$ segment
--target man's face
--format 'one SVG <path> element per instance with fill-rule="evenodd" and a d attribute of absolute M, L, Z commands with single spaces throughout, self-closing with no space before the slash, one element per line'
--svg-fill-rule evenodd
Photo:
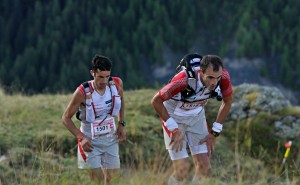
<path fill-rule="evenodd" d="M 218 71 L 213 71 L 213 69 L 211 65 L 209 65 L 204 74 L 200 68 L 200 73 L 202 80 L 204 84 L 209 90 L 213 90 L 215 89 L 217 85 L 219 80 L 221 79 L 222 73 L 222 67 L 220 67 Z"/>
<path fill-rule="evenodd" d="M 99 90 L 104 89 L 105 89 L 108 82 L 108 80 L 110 76 L 111 71 L 103 71 L 97 70 L 95 73 L 92 69 L 90 72 L 91 74 L 94 78 L 94 82 L 96 86 Z"/>

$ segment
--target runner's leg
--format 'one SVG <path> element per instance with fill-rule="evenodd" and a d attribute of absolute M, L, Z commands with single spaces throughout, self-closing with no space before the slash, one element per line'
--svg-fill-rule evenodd
<path fill-rule="evenodd" d="M 116 184 L 114 183 L 117 182 L 118 182 L 120 178 L 119 169 L 105 169 L 103 170 L 104 172 L 104 185 Z"/>
<path fill-rule="evenodd" d="M 90 179 L 94 181 L 94 182 L 101 183 L 104 179 L 104 174 L 102 168 L 97 168 L 89 170 L 89 173 Z"/>
<path fill-rule="evenodd" d="M 211 167 L 210 161 L 209 157 L 207 153 L 199 153 L 201 154 L 196 154 L 192 156 L 194 161 L 195 169 L 195 174 L 194 179 L 197 179 L 198 177 L 198 180 L 204 179 L 210 175 Z"/>

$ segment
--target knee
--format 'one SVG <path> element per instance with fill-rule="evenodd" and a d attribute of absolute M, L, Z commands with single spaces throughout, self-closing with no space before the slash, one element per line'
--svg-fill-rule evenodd
<path fill-rule="evenodd" d="M 201 177 L 202 176 L 209 176 L 211 171 L 211 167 L 210 163 L 205 164 L 203 163 L 197 163 L 195 164 L 196 172 L 197 176 Z"/>
<path fill-rule="evenodd" d="M 106 181 L 109 185 L 111 183 L 112 179 L 112 177 L 110 173 L 107 173 L 105 176 L 105 183 Z"/>
<path fill-rule="evenodd" d="M 117 170 L 108 170 L 105 174 L 105 182 L 108 184 L 115 184 L 112 182 L 115 182 L 119 180 L 120 176 L 119 171 Z"/>
<path fill-rule="evenodd" d="M 100 183 L 101 183 L 104 178 L 104 177 L 103 173 L 102 173 L 98 171 L 91 171 L 93 172 L 89 172 L 90 179 L 95 182 Z"/>
<path fill-rule="evenodd" d="M 179 167 L 178 165 L 176 169 L 175 167 L 174 173 L 174 177 L 178 180 L 181 181 L 187 177 L 189 172 L 189 168 L 190 166 L 188 162 L 184 163 L 182 163 Z"/>

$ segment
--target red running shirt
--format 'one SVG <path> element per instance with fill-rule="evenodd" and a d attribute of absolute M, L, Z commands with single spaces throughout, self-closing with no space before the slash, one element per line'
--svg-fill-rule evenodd
<path fill-rule="evenodd" d="M 171 98 L 185 89 L 187 85 L 187 75 L 185 71 L 182 71 L 180 72 L 174 76 L 170 83 L 169 83 L 162 88 L 159 92 L 159 94 L 163 101 L 165 101 Z M 221 92 L 223 97 L 224 98 L 228 97 L 232 95 L 233 91 L 231 83 L 230 76 L 227 70 L 225 69 L 223 69 L 222 73 L 222 77 L 220 83 Z"/>

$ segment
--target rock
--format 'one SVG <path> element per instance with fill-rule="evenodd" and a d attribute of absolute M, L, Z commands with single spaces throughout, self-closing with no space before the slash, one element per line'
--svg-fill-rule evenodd
<path fill-rule="evenodd" d="M 236 86 L 234 90 L 233 99 L 234 101 L 229 115 L 229 119 L 236 120 L 246 119 L 250 117 L 256 117 L 257 113 L 262 111 L 267 113 L 271 115 L 272 114 L 283 109 L 291 106 L 290 101 L 286 99 L 279 89 L 275 87 L 261 86 L 254 84 L 241 84 L 243 85 Z M 290 115 L 286 115 L 275 121 L 272 130 L 274 130 L 273 134 L 279 138 L 284 139 L 300 140 L 300 114 L 298 117 Z"/>
<path fill-rule="evenodd" d="M 0 164 L 3 160 L 4 161 L 8 159 L 5 155 L 1 155 L 3 156 L 0 156 Z"/>
<path fill-rule="evenodd" d="M 289 115 L 284 117 L 279 120 L 275 121 L 274 125 L 275 129 L 275 135 L 283 139 L 288 139 L 299 140 L 300 138 L 300 118 L 297 118 Z"/>
<path fill-rule="evenodd" d="M 250 116 L 251 117 L 256 116 L 259 111 L 263 111 L 271 114 L 286 107 L 292 104 L 286 99 L 278 88 L 274 87 L 263 86 L 259 86 L 255 84 L 242 84 L 235 87 L 233 97 L 233 103 L 231 111 L 229 117 L 233 119 L 238 119 L 236 118 L 242 119 Z M 245 98 L 248 96 L 250 98 Z"/>

